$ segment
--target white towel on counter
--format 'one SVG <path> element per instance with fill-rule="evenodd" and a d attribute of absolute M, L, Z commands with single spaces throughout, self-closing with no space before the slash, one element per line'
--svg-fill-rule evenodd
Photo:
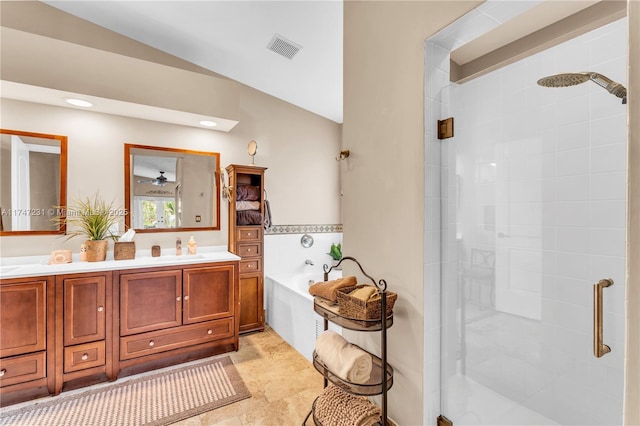
<path fill-rule="evenodd" d="M 331 330 L 326 330 L 317 337 L 315 347 L 316 353 L 318 357 L 332 373 L 343 379 L 352 383 L 363 384 L 369 380 L 372 369 L 372 359 L 370 354 L 350 343 L 339 334 Z"/>

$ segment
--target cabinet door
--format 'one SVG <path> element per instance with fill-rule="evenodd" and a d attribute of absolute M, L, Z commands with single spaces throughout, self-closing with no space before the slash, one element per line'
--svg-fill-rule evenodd
<path fill-rule="evenodd" d="M 106 275 L 77 278 L 64 278 L 64 342 L 65 346 L 105 339 L 105 323 Z"/>
<path fill-rule="evenodd" d="M 188 324 L 232 316 L 234 312 L 234 302 L 233 286 L 234 280 L 234 265 L 229 265 L 212 267 L 192 268 L 184 269 L 184 286 L 183 323 Z"/>
<path fill-rule="evenodd" d="M 182 270 L 169 270 L 168 271 L 148 272 L 120 275 L 120 336 L 173 327 L 181 325 L 182 299 Z"/>
<path fill-rule="evenodd" d="M 43 279 L 12 285 L 1 285 L 0 290 L 0 321 L 2 328 L 0 335 L 0 357 L 16 355 L 45 350 L 46 346 L 46 308 L 47 280 Z"/>
<path fill-rule="evenodd" d="M 248 275 L 240 277 L 240 330 L 241 332 L 265 328 L 264 327 L 263 289 L 263 280 L 261 275 Z"/>

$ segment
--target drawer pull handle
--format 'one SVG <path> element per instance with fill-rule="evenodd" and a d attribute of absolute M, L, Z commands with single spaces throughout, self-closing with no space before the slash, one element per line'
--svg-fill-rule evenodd
<path fill-rule="evenodd" d="M 247 265 L 247 268 L 251 268 L 251 265 Z"/>
<path fill-rule="evenodd" d="M 156 344 L 155 343 L 152 339 L 149 343 L 149 346 L 152 347 Z"/>
<path fill-rule="evenodd" d="M 102 312 L 104 309 L 104 307 L 102 306 L 100 306 L 97 308 L 98 312 Z"/>
<path fill-rule="evenodd" d="M 7 370 L 6 369 L 2 369 L 1 371 L 0 369 L 0 377 L 2 377 L 6 374 Z"/>
<path fill-rule="evenodd" d="M 81 358 L 83 360 L 81 361 L 86 361 L 89 357 L 87 353 L 83 354 Z"/>
<path fill-rule="evenodd" d="M 247 249 L 247 252 L 251 252 L 251 249 Z"/>
<path fill-rule="evenodd" d="M 210 328 L 209 330 L 208 328 L 207 333 L 209 335 L 213 334 L 213 332 Z"/>
<path fill-rule="evenodd" d="M 176 301 L 179 301 L 177 302 L 181 301 L 181 297 L 179 295 L 176 299 Z"/>
<path fill-rule="evenodd" d="M 189 300 L 189 296 L 187 295 L 185 295 L 184 298 L 185 301 Z"/>

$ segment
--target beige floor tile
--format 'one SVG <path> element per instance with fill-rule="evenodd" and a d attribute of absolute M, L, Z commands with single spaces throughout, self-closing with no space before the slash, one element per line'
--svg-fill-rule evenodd
<path fill-rule="evenodd" d="M 240 336 L 240 350 L 229 354 L 252 396 L 246 399 L 177 423 L 173 426 L 280 426 L 295 425 L 300 426 L 311 408 L 313 400 L 322 391 L 323 379 L 309 361 L 284 341 L 277 333 L 268 327 L 263 331 Z M 311 420 L 306 424 L 313 425 Z"/>

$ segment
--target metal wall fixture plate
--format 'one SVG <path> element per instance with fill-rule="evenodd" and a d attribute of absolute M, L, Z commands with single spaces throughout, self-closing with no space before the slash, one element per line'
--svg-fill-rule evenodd
<path fill-rule="evenodd" d="M 304 234 L 301 238 L 301 240 L 300 241 L 302 246 L 306 248 L 310 248 L 313 244 L 314 242 L 314 240 L 312 236 L 308 234 Z"/>

